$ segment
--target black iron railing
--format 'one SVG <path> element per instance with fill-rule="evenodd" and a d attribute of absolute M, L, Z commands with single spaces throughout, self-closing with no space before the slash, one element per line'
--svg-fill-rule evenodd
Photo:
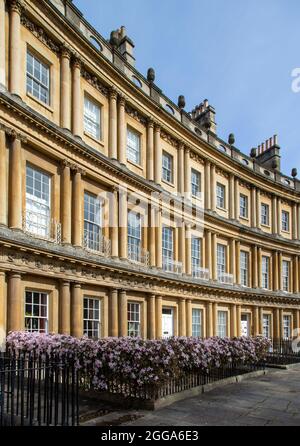
<path fill-rule="evenodd" d="M 78 425 L 79 415 L 78 389 L 79 379 L 74 363 L 60 358 L 40 356 L 33 354 L 22 353 L 17 356 L 10 354 L 0 354 L 0 426 L 10 425 L 47 426 L 59 426 Z"/>
<path fill-rule="evenodd" d="M 267 354 L 266 361 L 267 364 L 280 365 L 284 365 L 300 363 L 300 350 L 298 345 L 296 341 L 292 339 L 270 339 L 271 346 Z"/>

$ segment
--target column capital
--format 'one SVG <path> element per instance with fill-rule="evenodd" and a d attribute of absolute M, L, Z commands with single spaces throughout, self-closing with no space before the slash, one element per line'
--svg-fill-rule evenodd
<path fill-rule="evenodd" d="M 185 149 L 185 145 L 184 141 L 180 140 L 178 142 L 178 150 L 183 150 Z"/>
<path fill-rule="evenodd" d="M 119 105 L 123 107 L 127 106 L 126 105 L 126 99 L 127 101 L 126 95 L 122 94 L 124 93 L 119 93 L 118 95 L 119 101 Z"/>
<path fill-rule="evenodd" d="M 27 137 L 23 134 L 19 132 L 13 128 L 5 125 L 5 124 L 0 123 L 0 130 L 4 131 L 6 135 L 10 137 L 14 140 L 17 139 L 25 143 L 27 142 Z"/>
<path fill-rule="evenodd" d="M 83 66 L 84 65 L 83 60 L 79 54 L 75 52 L 72 52 L 71 56 L 72 62 L 73 67 L 81 70 Z"/>
<path fill-rule="evenodd" d="M 154 121 L 154 126 L 155 132 L 160 133 L 162 129 L 162 128 L 161 124 L 156 121 Z"/>
<path fill-rule="evenodd" d="M 72 56 L 72 50 L 70 46 L 65 42 L 60 46 L 60 51 L 61 57 L 64 57 L 69 59 L 70 60 Z"/>
<path fill-rule="evenodd" d="M 81 289 L 82 288 L 82 284 L 79 282 L 72 282 L 73 288 Z"/>
<path fill-rule="evenodd" d="M 112 86 L 109 87 L 109 95 L 110 99 L 117 100 L 119 93 L 116 87 L 112 85 Z"/>
<path fill-rule="evenodd" d="M 147 119 L 146 118 L 148 128 L 154 128 L 154 120 L 152 116 L 148 116 Z"/>
<path fill-rule="evenodd" d="M 16 12 L 20 15 L 23 13 L 24 13 L 25 9 L 26 9 L 25 4 L 23 0 L 6 0 L 7 4 L 8 3 L 10 10 Z"/>
<path fill-rule="evenodd" d="M 86 171 L 79 166 L 78 166 L 74 164 L 72 166 L 71 164 L 71 169 L 74 175 L 79 174 L 82 176 L 86 176 Z"/>

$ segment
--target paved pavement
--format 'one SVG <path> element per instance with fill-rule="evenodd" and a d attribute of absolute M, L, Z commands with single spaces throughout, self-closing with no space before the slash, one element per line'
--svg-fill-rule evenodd
<path fill-rule="evenodd" d="M 194 398 L 179 402 L 169 407 L 149 413 L 133 422 L 122 423 L 123 425 L 134 426 L 258 426 L 300 426 L 300 364 L 289 370 L 271 371 L 267 375 L 236 384 L 231 384 Z"/>

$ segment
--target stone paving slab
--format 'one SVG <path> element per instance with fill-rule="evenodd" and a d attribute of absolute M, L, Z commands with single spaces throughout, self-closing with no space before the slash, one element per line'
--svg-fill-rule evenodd
<path fill-rule="evenodd" d="M 300 426 L 300 364 L 288 370 L 273 370 L 266 375 L 236 384 L 230 384 L 222 388 L 217 388 L 206 394 L 178 402 L 171 406 L 149 413 L 141 413 L 141 418 L 122 425 L 135 426 L 261 426 Z"/>

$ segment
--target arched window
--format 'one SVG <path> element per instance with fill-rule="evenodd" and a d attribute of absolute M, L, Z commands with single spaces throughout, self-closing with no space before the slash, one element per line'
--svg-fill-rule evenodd
<path fill-rule="evenodd" d="M 94 36 L 90 36 L 90 41 L 97 50 L 101 52 L 103 51 L 102 45 L 99 42 Z"/>
<path fill-rule="evenodd" d="M 165 110 L 171 114 L 174 115 L 175 111 L 174 113 L 174 110 L 170 105 L 166 104 L 165 106 Z"/>
<path fill-rule="evenodd" d="M 242 162 L 245 166 L 248 166 L 249 165 L 249 161 L 247 159 L 243 159 Z"/>
<path fill-rule="evenodd" d="M 221 152 L 222 151 L 226 153 L 226 150 L 225 146 L 221 145 L 220 144 L 218 148 Z"/>
<path fill-rule="evenodd" d="M 142 88 L 142 83 L 136 76 L 132 76 L 132 80 L 137 87 Z"/>

